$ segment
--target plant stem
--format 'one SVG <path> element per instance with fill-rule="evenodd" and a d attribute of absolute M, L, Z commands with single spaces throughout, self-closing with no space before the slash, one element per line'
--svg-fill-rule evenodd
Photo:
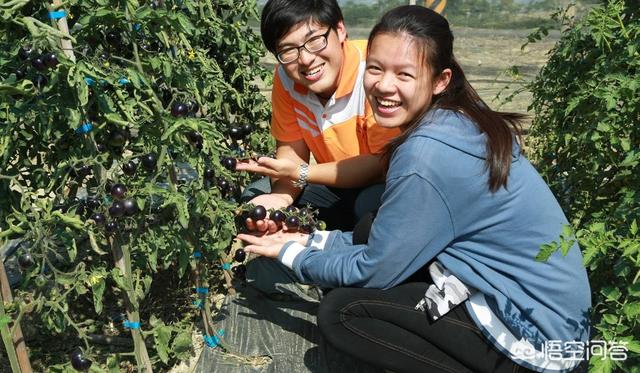
<path fill-rule="evenodd" d="M 10 330 L 8 324 L 0 326 L 0 331 L 5 348 L 5 350 L 8 356 L 13 373 L 19 373 L 21 372 L 16 353 L 12 338 L 11 336 L 12 334 Z M 4 302 L 1 296 L 0 300 L 2 303 L 0 306 L 0 318 L 2 318 L 6 315 L 4 307 Z"/>
<path fill-rule="evenodd" d="M 117 238 L 110 238 L 110 243 L 116 266 L 119 268 L 126 281 L 126 285 L 128 289 L 123 289 L 125 294 L 124 299 L 128 320 L 131 322 L 140 322 L 140 320 L 132 276 L 130 253 L 128 247 L 120 245 Z M 153 373 L 152 368 L 146 347 L 141 333 L 141 329 L 131 328 L 131 332 L 134 343 L 134 351 L 138 368 L 139 371 L 145 369 L 147 373 Z"/>
<path fill-rule="evenodd" d="M 32 371 L 22 332 L 18 322 L 15 322 L 14 331 L 9 332 L 8 324 L 2 327 L 2 337 L 6 347 L 7 353 L 11 358 L 11 349 L 15 354 L 15 358 L 19 366 L 18 370 L 14 369 L 14 372 L 23 373 L 31 373 Z M 0 302 L 2 302 L 0 309 L 2 313 L 0 316 L 4 315 L 4 302 L 11 302 L 12 300 L 11 290 L 3 261 L 0 260 Z M 11 340 L 4 340 L 6 336 Z M 5 329 L 9 333 L 7 334 L 5 333 Z M 10 346 L 6 344 L 9 342 Z M 14 362 L 12 360 L 12 367 Z"/>

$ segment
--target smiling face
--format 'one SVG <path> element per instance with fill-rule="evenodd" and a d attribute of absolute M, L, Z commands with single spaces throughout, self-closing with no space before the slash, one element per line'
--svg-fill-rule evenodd
<path fill-rule="evenodd" d="M 433 96 L 442 92 L 448 83 L 451 71 L 447 69 L 434 80 L 431 76 L 431 69 L 424 64 L 424 55 L 420 53 L 421 49 L 415 39 L 405 34 L 397 34 L 381 33 L 374 38 L 369 48 L 364 79 L 364 86 L 367 97 L 372 107 L 375 119 L 380 126 L 389 128 L 396 127 L 404 127 L 409 124 L 431 104 Z"/>
<path fill-rule="evenodd" d="M 337 90 L 339 77 L 344 58 L 343 54 L 342 45 L 346 38 L 346 31 L 344 25 L 341 21 L 335 29 L 330 31 L 327 37 L 327 46 L 319 52 L 310 53 L 304 48 L 300 48 L 298 58 L 290 63 L 283 65 L 286 74 L 294 81 L 306 87 L 311 91 L 324 98 L 329 98 Z M 291 47 L 299 47 L 312 38 L 325 34 L 329 27 L 311 21 L 297 24 L 287 32 L 277 45 L 278 52 Z"/>

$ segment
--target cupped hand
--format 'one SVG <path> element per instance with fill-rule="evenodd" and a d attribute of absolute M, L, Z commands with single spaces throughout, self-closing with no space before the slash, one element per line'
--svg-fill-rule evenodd
<path fill-rule="evenodd" d="M 284 244 L 290 241 L 296 242 L 302 245 L 306 244 L 309 238 L 308 234 L 297 232 L 286 232 L 281 230 L 274 233 L 260 234 L 261 233 L 251 234 L 240 234 L 236 237 L 247 244 L 243 249 L 247 252 L 252 253 L 271 258 L 277 258 Z"/>
<path fill-rule="evenodd" d="M 251 160 L 239 162 L 236 165 L 236 171 L 245 171 L 259 174 L 279 179 L 286 178 L 284 179 L 297 180 L 299 177 L 299 164 L 290 159 L 284 158 L 278 159 L 267 157 L 260 157 L 257 161 Z"/>
<path fill-rule="evenodd" d="M 272 209 L 274 210 L 286 208 L 289 204 L 289 202 L 285 197 L 275 194 L 264 194 L 253 198 L 253 199 L 248 202 L 257 206 L 261 205 L 268 210 Z M 245 221 L 245 225 L 249 231 L 253 231 L 275 233 L 278 229 L 278 225 L 272 220 L 267 218 L 265 219 L 255 221 L 248 217 Z"/>

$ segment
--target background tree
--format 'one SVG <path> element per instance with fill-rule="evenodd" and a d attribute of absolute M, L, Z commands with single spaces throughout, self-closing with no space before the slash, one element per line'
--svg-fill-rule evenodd
<path fill-rule="evenodd" d="M 534 92 L 531 107 L 535 114 L 528 143 L 534 161 L 577 230 L 576 236 L 583 251 L 592 287 L 593 309 L 592 314 L 593 330 L 591 339 L 624 344 L 628 350 L 627 360 L 602 359 L 599 355 L 590 359 L 590 371 L 599 372 L 622 371 L 635 372 L 640 364 L 640 242 L 637 223 L 640 217 L 640 97 L 640 4 L 634 0 L 608 0 L 593 9 L 578 22 L 562 13 L 556 15 L 564 27 L 560 40 L 550 53 L 549 59 L 536 78 L 527 88 Z M 557 242 L 543 246 L 544 255 L 551 255 L 554 249 L 567 247 L 568 234 Z M 542 29 L 530 36 L 530 41 L 538 40 L 547 30 Z"/>

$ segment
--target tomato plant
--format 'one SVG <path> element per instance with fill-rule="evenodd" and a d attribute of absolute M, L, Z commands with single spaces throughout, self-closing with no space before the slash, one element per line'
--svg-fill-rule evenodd
<path fill-rule="evenodd" d="M 269 84 L 270 74 L 258 63 L 264 52 L 259 39 L 247 22 L 258 17 L 254 0 L 189 1 L 185 0 L 69 0 L 61 8 L 48 8 L 45 2 L 17 0 L 0 4 L 0 242 L 17 237 L 29 244 L 29 252 L 20 253 L 24 279 L 17 292 L 11 317 L 28 317 L 42 335 L 74 337 L 78 344 L 46 363 L 53 370 L 72 366 L 84 369 L 118 365 L 115 354 L 102 361 L 91 342 L 93 336 L 110 323 L 108 312 L 124 313 L 123 324 L 133 337 L 136 366 L 148 370 L 189 356 L 194 316 L 203 315 L 204 336 L 214 335 L 206 294 L 209 288 L 219 286 L 224 264 L 229 263 L 228 250 L 236 231 L 234 222 L 240 189 L 249 181 L 247 175 L 234 172 L 230 166 L 239 154 L 267 154 L 274 146 L 266 128 L 270 108 L 258 85 Z M 154 291 L 167 272 L 176 274 L 176 288 L 197 288 L 195 302 L 176 307 L 165 291 Z M 171 317 L 163 316 L 162 306 L 178 308 Z M 147 353 L 144 341 L 153 346 Z M 66 20 L 68 33 L 60 24 Z"/>

